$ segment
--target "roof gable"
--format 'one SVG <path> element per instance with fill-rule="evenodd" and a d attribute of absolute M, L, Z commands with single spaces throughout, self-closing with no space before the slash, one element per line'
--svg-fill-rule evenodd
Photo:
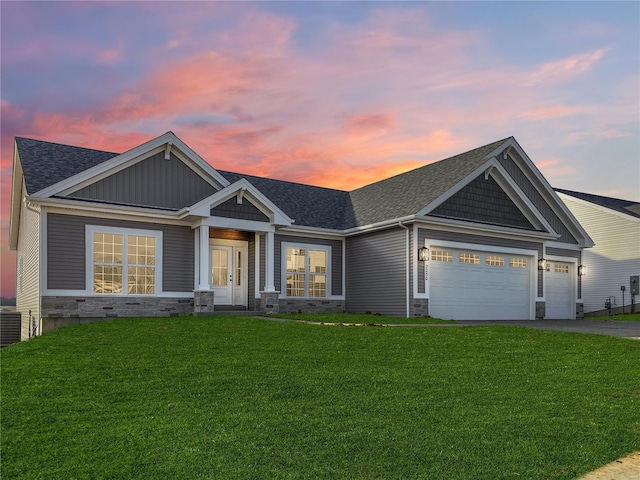
<path fill-rule="evenodd" d="M 167 159 L 164 152 L 160 151 L 108 176 L 77 190 L 67 193 L 66 197 L 132 205 L 159 207 L 179 210 L 179 209 L 193 204 L 219 190 L 171 152 Z"/>
<path fill-rule="evenodd" d="M 226 186 L 230 183 L 172 132 L 168 132 L 124 153 L 103 161 L 49 186 L 35 193 L 36 197 L 45 198 L 57 195 L 68 195 L 134 165 L 159 152 L 164 152 L 165 158 L 169 159 L 172 154 L 176 156 L 206 181 L 218 189 Z"/>
<path fill-rule="evenodd" d="M 533 230 L 537 230 L 510 197 L 492 176 L 481 174 L 452 196 L 431 211 L 429 215 L 465 220 L 481 223 Z"/>
<path fill-rule="evenodd" d="M 404 173 L 363 187 L 349 193 L 353 204 L 354 219 L 358 227 L 415 214 L 447 192 L 454 186 L 487 161 L 487 156 L 508 139 L 504 139 L 475 149 Z M 379 201 L 384 198 L 384 202 Z"/>
<path fill-rule="evenodd" d="M 258 213 L 262 213 L 270 223 L 283 226 L 290 226 L 295 220 L 291 218 L 246 179 L 243 178 L 232 184 L 191 206 L 184 210 L 184 216 L 203 217 L 208 217 L 217 213 L 222 213 L 222 217 L 230 217 L 223 212 L 229 211 L 229 200 L 236 196 L 238 205 L 242 204 L 248 200 L 250 205 L 237 209 L 246 216 L 245 220 L 263 222 L 266 220 L 260 217 Z"/>

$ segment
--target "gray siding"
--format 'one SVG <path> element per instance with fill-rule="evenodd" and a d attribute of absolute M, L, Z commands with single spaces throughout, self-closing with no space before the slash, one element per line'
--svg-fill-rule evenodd
<path fill-rule="evenodd" d="M 331 295 L 339 296 L 343 295 L 342 268 L 343 264 L 342 259 L 342 241 L 336 240 L 321 239 L 312 237 L 301 237 L 295 236 L 275 235 L 274 270 L 274 282 L 277 290 L 281 285 L 282 253 L 282 242 L 298 243 L 327 246 L 331 246 Z"/>
<path fill-rule="evenodd" d="M 558 241 L 566 243 L 577 244 L 577 241 L 557 215 L 554 212 L 542 196 L 536 189 L 523 172 L 509 156 L 505 160 L 501 154 L 497 157 L 499 161 L 520 188 L 534 205 L 541 213 L 557 233 L 561 235 Z M 513 150 L 510 155 L 518 155 Z"/>
<path fill-rule="evenodd" d="M 404 317 L 406 313 L 406 233 L 404 229 L 396 228 L 348 238 L 346 244 L 347 259 L 346 264 L 346 275 L 347 295 L 346 308 L 348 312 L 364 313 L 368 312 L 386 315 Z"/>
<path fill-rule="evenodd" d="M 546 247 L 546 255 L 551 255 L 568 257 L 573 258 L 580 258 L 580 251 L 566 249 L 551 247 Z"/>
<path fill-rule="evenodd" d="M 197 173 L 172 154 L 170 160 L 164 160 L 164 153 L 160 152 L 106 178 L 85 187 L 69 195 L 70 197 L 105 201 L 126 204 L 152 206 L 175 209 L 179 209 L 193 204 L 216 192 L 215 188 L 207 182 Z"/>
<path fill-rule="evenodd" d="M 423 245 L 425 239 L 429 239 L 456 242 L 461 242 L 473 244 L 494 246 L 497 247 L 516 248 L 532 250 L 536 250 L 539 256 L 543 257 L 543 244 L 536 242 L 522 241 L 468 234 L 462 234 L 444 231 L 418 228 L 418 244 Z M 542 296 L 543 292 L 543 277 L 541 272 L 538 272 L 538 296 Z M 418 291 L 423 294 L 425 287 L 424 282 L 424 278 L 418 275 Z"/>
<path fill-rule="evenodd" d="M 536 230 L 533 226 L 492 177 L 485 180 L 484 175 L 482 174 L 428 214 L 433 215 L 497 225 L 508 226 L 532 230 Z"/>
<path fill-rule="evenodd" d="M 267 216 L 254 205 L 245 198 L 241 204 L 237 204 L 237 199 L 235 196 L 211 209 L 210 214 L 214 216 L 264 222 L 268 222 L 271 220 Z"/>
<path fill-rule="evenodd" d="M 193 232 L 190 227 L 88 217 L 54 214 L 47 214 L 47 289 L 84 290 L 86 285 L 85 260 L 85 226 L 90 225 L 163 231 L 163 273 L 162 283 L 164 292 L 189 292 L 193 290 L 193 277 L 194 247 Z"/>

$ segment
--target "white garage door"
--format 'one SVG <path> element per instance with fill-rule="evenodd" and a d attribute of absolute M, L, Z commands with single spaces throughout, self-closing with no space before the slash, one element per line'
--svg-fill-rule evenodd
<path fill-rule="evenodd" d="M 573 312 L 572 277 L 572 265 L 567 263 L 548 261 L 545 276 L 545 298 L 546 302 L 545 311 L 545 319 L 573 319 Z"/>
<path fill-rule="evenodd" d="M 430 271 L 429 275 L 430 291 L 429 307 L 431 316 L 444 319 L 467 320 L 511 320 L 530 319 L 532 303 L 531 272 L 533 265 L 533 256 L 517 255 L 442 248 L 433 246 L 431 252 Z"/>

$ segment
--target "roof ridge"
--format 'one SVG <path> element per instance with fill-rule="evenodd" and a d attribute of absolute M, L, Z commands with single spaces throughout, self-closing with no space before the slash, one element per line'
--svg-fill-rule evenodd
<path fill-rule="evenodd" d="M 349 193 L 349 191 L 328 187 L 313 185 L 305 183 L 297 182 L 275 178 L 250 174 L 218 169 L 216 168 L 218 172 L 224 175 L 226 173 L 246 177 L 250 177 L 279 182 L 287 183 L 309 187 L 327 190 L 344 193 Z"/>

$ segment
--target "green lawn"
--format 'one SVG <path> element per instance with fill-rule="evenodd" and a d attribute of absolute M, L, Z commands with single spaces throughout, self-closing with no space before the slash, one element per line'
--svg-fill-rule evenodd
<path fill-rule="evenodd" d="M 373 314 L 338 313 L 334 314 L 329 313 L 325 314 L 305 313 L 284 314 L 280 313 L 272 317 L 296 320 L 326 323 L 336 323 L 366 325 L 399 324 L 457 324 L 452 320 L 444 320 L 436 318 L 428 317 L 405 318 L 384 316 Z"/>
<path fill-rule="evenodd" d="M 605 320 L 628 321 L 640 321 L 640 313 L 629 313 L 625 314 L 621 314 L 593 317 L 585 317 L 586 320 Z M 637 307 L 640 309 L 640 306 Z"/>
<path fill-rule="evenodd" d="M 184 318 L 120 319 L 62 329 L 1 350 L 2 437 L 2 478 L 243 479 L 571 479 L 640 448 L 640 341 L 510 327 L 424 328 L 344 328 L 243 318 Z"/>

